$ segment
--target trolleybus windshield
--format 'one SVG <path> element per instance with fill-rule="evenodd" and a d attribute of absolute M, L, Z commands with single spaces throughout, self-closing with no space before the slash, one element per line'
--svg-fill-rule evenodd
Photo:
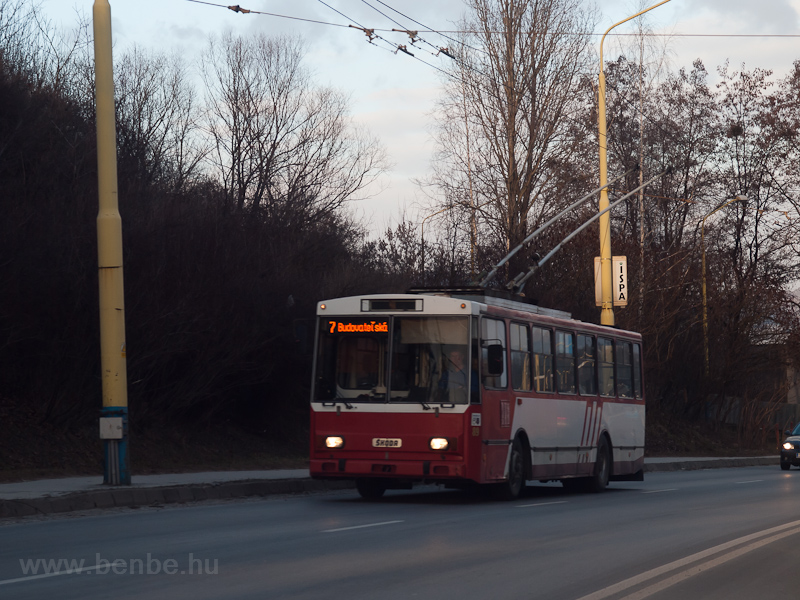
<path fill-rule="evenodd" d="M 471 373 L 469 322 L 467 317 L 413 317 L 387 316 L 379 318 L 326 318 L 320 320 L 320 324 L 314 395 L 315 401 L 376 402 L 437 403 L 467 404 L 478 375 Z"/>

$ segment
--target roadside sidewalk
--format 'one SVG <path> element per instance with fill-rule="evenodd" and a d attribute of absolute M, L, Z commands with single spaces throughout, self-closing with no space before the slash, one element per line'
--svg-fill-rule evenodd
<path fill-rule="evenodd" d="M 221 499 L 353 488 L 353 481 L 320 481 L 311 479 L 306 469 L 290 470 L 236 471 L 133 476 L 131 486 L 106 486 L 100 476 L 38 480 L 15 483 L 0 484 L 0 518 L 4 518 L 88 510 L 99 508 L 150 506 L 214 499 Z M 688 470 L 753 466 L 779 466 L 779 456 L 731 458 L 645 458 L 645 472 Z"/>
<path fill-rule="evenodd" d="M 691 457 L 669 458 L 645 458 L 645 472 L 657 472 L 687 470 L 697 470 L 721 468 L 761 466 L 778 466 L 780 462 L 780 455 L 772 456 L 748 457 Z"/>

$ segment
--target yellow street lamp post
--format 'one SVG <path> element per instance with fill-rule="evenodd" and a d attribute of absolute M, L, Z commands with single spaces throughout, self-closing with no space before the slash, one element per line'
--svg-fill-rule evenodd
<path fill-rule="evenodd" d="M 713 210 L 702 218 L 701 223 L 701 239 L 702 261 L 702 300 L 703 322 L 704 358 L 704 373 L 707 378 L 709 374 L 709 353 L 708 330 L 707 305 L 706 266 L 706 256 L 704 238 L 705 220 L 726 206 L 738 201 L 746 201 L 747 197 L 739 195 L 732 199 L 727 201 Z"/>
<path fill-rule="evenodd" d="M 657 4 L 639 12 L 611 26 L 601 38 L 598 98 L 598 132 L 600 184 L 601 188 L 599 204 L 599 211 L 602 212 L 609 204 L 607 189 L 607 134 L 605 81 L 603 57 L 603 43 L 605 38 L 612 29 L 649 11 L 669 1 L 663 0 Z M 615 325 L 613 310 L 612 285 L 612 264 L 610 230 L 610 214 L 607 212 L 600 217 L 599 225 L 600 233 L 601 285 L 601 324 L 611 326 Z"/>
<path fill-rule="evenodd" d="M 104 445 L 104 484 L 131 485 L 127 448 L 128 434 L 128 412 L 122 242 L 121 225 L 117 194 L 117 159 L 112 51 L 111 12 L 108 0 L 95 0 L 93 12 L 95 62 L 96 113 L 99 209 L 97 218 L 100 328 L 102 384 L 102 409 L 100 421 L 100 435 Z"/>

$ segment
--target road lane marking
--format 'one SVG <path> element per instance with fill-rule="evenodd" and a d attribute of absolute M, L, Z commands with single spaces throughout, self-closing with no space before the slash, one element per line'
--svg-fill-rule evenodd
<path fill-rule="evenodd" d="M 532 507 L 545 506 L 559 504 L 567 503 L 567 501 L 553 501 L 551 502 L 536 503 L 532 504 L 520 505 L 515 506 L 518 508 Z"/>
<path fill-rule="evenodd" d="M 645 572 L 580 598 L 577 600 L 600 600 L 617 594 L 667 573 L 744 544 L 773 534 L 777 534 L 790 530 L 786 535 L 792 535 L 800 532 L 800 521 L 794 521 L 786 524 L 742 537 L 708 549 Z M 777 535 L 769 538 L 770 542 L 778 540 Z"/>
<path fill-rule="evenodd" d="M 734 559 L 759 548 L 789 536 L 800 533 L 800 528 L 796 528 L 749 544 L 745 546 L 727 553 L 717 558 L 698 565 L 694 565 L 664 580 L 624 597 L 620 600 L 642 600 L 694 576 Z"/>
<path fill-rule="evenodd" d="M 326 530 L 321 531 L 324 533 L 338 532 L 342 531 L 373 527 L 401 523 L 405 520 L 395 520 L 393 521 L 383 522 L 367 524 Z"/>
<path fill-rule="evenodd" d="M 675 488 L 672 488 L 668 489 L 664 489 L 645 491 L 641 493 L 647 494 L 660 493 L 665 492 L 676 491 L 679 489 Z"/>
<path fill-rule="evenodd" d="M 747 484 L 752 483 L 763 482 L 763 480 L 749 480 L 751 481 L 746 481 L 736 482 L 736 484 Z"/>
<path fill-rule="evenodd" d="M 48 578 L 65 575 L 78 574 L 95 570 L 110 565 L 95 565 L 90 567 L 81 567 L 64 571 L 41 574 L 6 580 L 0 580 L 0 585 L 4 585 Z"/>

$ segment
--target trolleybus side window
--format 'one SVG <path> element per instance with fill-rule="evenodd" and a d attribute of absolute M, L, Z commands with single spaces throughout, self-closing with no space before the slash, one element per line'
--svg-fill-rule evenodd
<path fill-rule="evenodd" d="M 614 354 L 613 341 L 608 338 L 597 338 L 598 348 L 598 363 L 599 385 L 600 396 L 614 396 L 616 393 L 615 389 L 614 370 Z"/>
<path fill-rule="evenodd" d="M 575 357 L 574 334 L 570 332 L 556 331 L 556 361 L 557 387 L 559 392 L 574 394 L 576 390 L 575 379 Z"/>
<path fill-rule="evenodd" d="M 632 344 L 629 342 L 617 342 L 617 384 L 618 396 L 626 398 L 633 398 L 632 351 Z"/>
<path fill-rule="evenodd" d="M 633 375 L 634 393 L 636 398 L 640 398 L 643 397 L 642 388 L 641 365 L 641 350 L 639 344 L 633 344 Z"/>
<path fill-rule="evenodd" d="M 577 339 L 578 363 L 578 381 L 579 393 L 583 395 L 597 395 L 596 358 L 595 340 L 593 336 L 578 334 Z"/>
<path fill-rule="evenodd" d="M 481 371 L 483 378 L 483 385 L 488 388 L 505 389 L 507 385 L 506 352 L 506 340 L 505 321 L 487 318 L 481 320 L 481 337 L 482 341 L 481 348 Z M 489 364 L 489 346 L 498 344 L 502 347 L 502 372 L 498 375 L 489 375 L 490 371 Z"/>
<path fill-rule="evenodd" d="M 532 336 L 534 359 L 534 387 L 536 392 L 554 392 L 553 371 L 553 363 L 551 337 L 550 330 L 537 327 L 532 327 Z"/>
<path fill-rule="evenodd" d="M 510 332 L 511 367 L 512 379 L 512 387 L 515 390 L 526 391 L 531 391 L 531 363 L 530 338 L 527 326 L 516 323 L 510 323 Z"/>

